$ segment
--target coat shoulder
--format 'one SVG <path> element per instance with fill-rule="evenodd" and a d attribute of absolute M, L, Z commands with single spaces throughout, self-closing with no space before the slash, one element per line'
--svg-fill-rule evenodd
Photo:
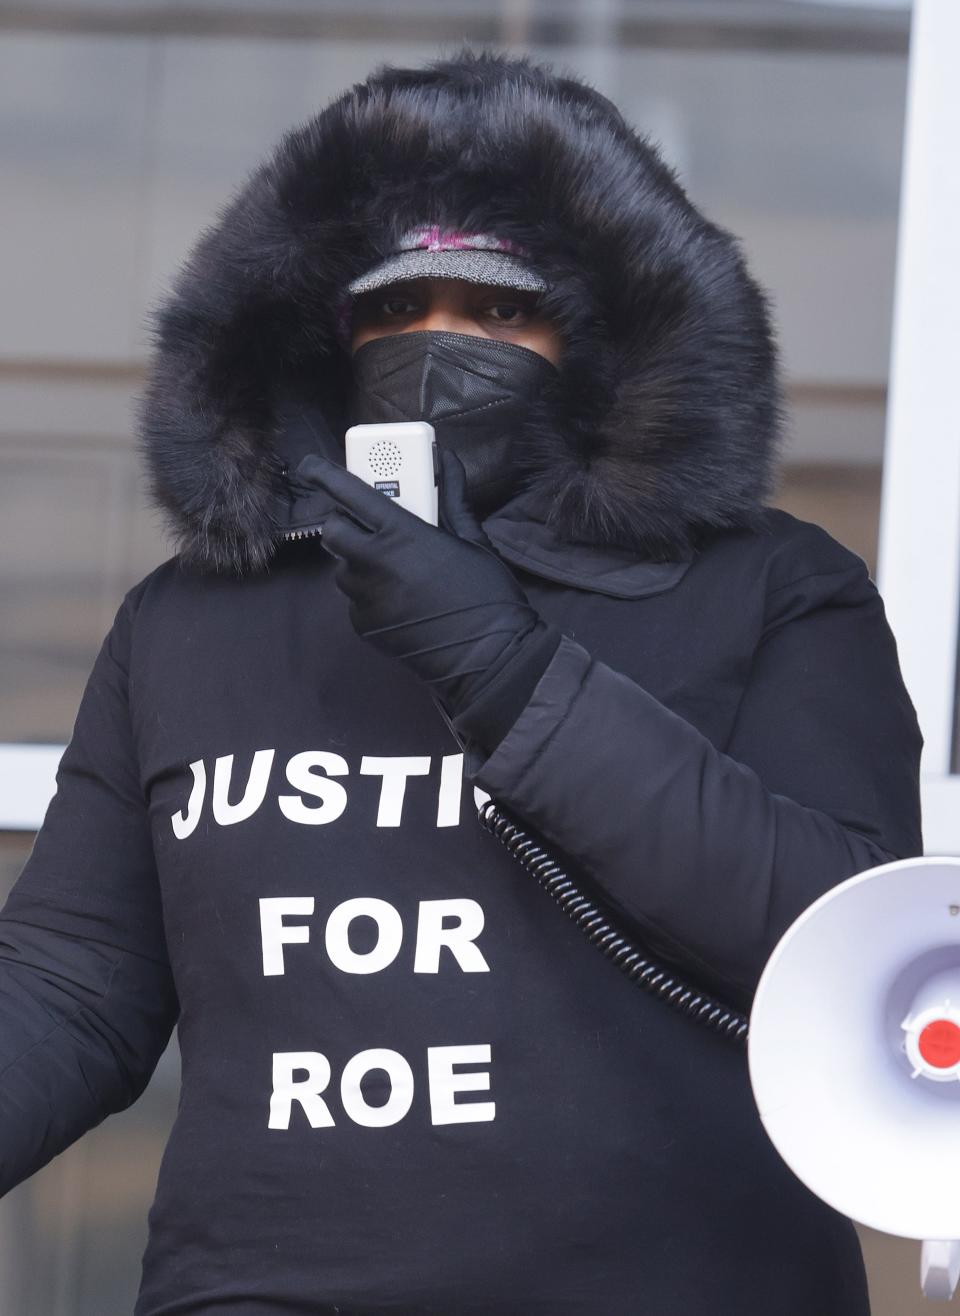
<path fill-rule="evenodd" d="M 779 508 L 766 506 L 761 509 L 755 529 L 749 534 L 753 550 L 759 554 L 765 565 L 766 589 L 767 593 L 819 577 L 836 577 L 839 584 L 841 577 L 873 585 L 867 564 L 863 558 L 840 542 L 819 524 L 803 520 Z"/>
<path fill-rule="evenodd" d="M 767 628 L 824 607 L 878 605 L 879 595 L 866 561 L 818 524 L 801 519 L 779 508 L 763 505 L 749 526 L 724 533 L 712 540 L 702 562 L 704 574 L 712 577 L 716 587 L 733 591 L 743 598 L 754 598 L 763 610 Z"/>
<path fill-rule="evenodd" d="M 150 631 L 155 620 L 160 625 L 171 624 L 171 590 L 175 598 L 180 586 L 180 582 L 184 575 L 184 565 L 181 557 L 172 557 L 155 568 L 127 591 L 118 608 L 107 642 L 115 645 L 119 642 L 127 650 L 136 646 L 139 637 Z"/>
<path fill-rule="evenodd" d="M 122 602 L 121 610 L 125 610 L 132 616 L 136 615 L 144 606 L 148 607 L 154 597 L 165 592 L 171 586 L 175 587 L 184 572 L 184 564 L 181 556 L 173 556 L 156 567 L 129 589 Z"/>

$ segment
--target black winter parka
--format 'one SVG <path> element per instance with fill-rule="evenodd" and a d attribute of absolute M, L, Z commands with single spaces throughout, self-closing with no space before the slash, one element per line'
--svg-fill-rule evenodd
<path fill-rule="evenodd" d="M 729 238 L 700 218 L 659 161 L 602 99 L 527 62 L 467 54 L 430 72 L 385 71 L 288 138 L 196 251 L 165 311 L 142 419 L 155 488 L 182 533 L 182 552 L 129 594 L 93 670 L 37 845 L 0 918 L 0 1187 L 6 1190 L 143 1089 L 176 1021 L 184 1068 L 181 1101 L 159 1177 L 136 1316 L 357 1314 L 650 1313 L 656 1316 L 864 1316 L 867 1292 L 854 1229 L 793 1178 L 767 1140 L 751 1098 L 744 1053 L 630 985 L 477 823 L 475 791 L 489 793 L 529 826 L 638 938 L 732 1002 L 745 1006 L 775 942 L 804 907 L 837 882 L 874 865 L 920 853 L 919 732 L 880 599 L 863 562 L 819 528 L 764 505 L 777 403 L 764 307 Z M 525 488 L 484 527 L 537 610 L 565 637 L 522 712 L 494 750 L 461 752 L 417 679 L 355 636 L 321 541 L 308 535 L 319 509 L 284 482 L 283 466 L 339 425 L 334 316 L 322 284 L 369 263 L 369 241 L 390 244 L 362 203 L 372 178 L 405 228 L 425 201 L 397 183 L 414 160 L 434 174 L 436 214 L 480 230 L 505 213 L 552 273 L 571 371 L 518 440 L 529 460 Z M 536 141 L 542 189 L 501 150 L 481 160 L 493 181 L 481 203 L 472 173 L 487 144 L 515 132 L 514 152 Z M 571 254 L 578 243 L 618 269 L 618 282 Z M 580 314 L 581 291 L 604 306 L 603 326 Z M 305 343 L 324 350 L 306 370 Z M 536 210 L 549 182 L 554 209 Z M 348 152 L 364 169 L 345 179 Z"/>

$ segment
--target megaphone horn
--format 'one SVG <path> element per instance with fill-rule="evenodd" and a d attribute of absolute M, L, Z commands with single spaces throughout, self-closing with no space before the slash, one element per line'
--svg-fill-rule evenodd
<path fill-rule="evenodd" d="M 748 1050 L 750 1078 L 764 1128 L 789 1168 L 818 1196 L 849 1218 L 883 1232 L 921 1240 L 921 1284 L 927 1298 L 949 1300 L 960 1275 L 960 857 L 923 856 L 876 866 L 842 883 L 809 907 L 784 934 L 764 969 L 751 1011 Z"/>

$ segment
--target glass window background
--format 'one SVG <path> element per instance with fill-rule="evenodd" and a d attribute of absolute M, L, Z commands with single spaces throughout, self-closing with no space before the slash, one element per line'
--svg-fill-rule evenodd
<path fill-rule="evenodd" d="M 775 503 L 820 524 L 875 566 L 909 32 L 907 11 L 886 6 L 804 4 L 801 0 L 506 0 L 483 7 L 452 3 L 287 3 L 282 9 L 252 0 L 170 7 L 130 0 L 95 5 L 33 2 L 0 12 L 0 592 L 0 742 L 65 742 L 86 676 L 123 593 L 171 551 L 143 495 L 131 415 L 148 348 L 144 318 L 196 237 L 279 135 L 381 61 L 420 63 L 468 38 L 526 51 L 586 75 L 660 144 L 696 203 L 740 237 L 751 268 L 771 294 L 788 387 L 789 433 Z M 119 1316 L 132 1310 L 159 1157 L 176 1105 L 178 1063 L 173 1043 L 142 1100 L 92 1133 L 0 1203 L 0 1310 L 13 1316 Z M 916 1247 L 862 1230 L 876 1316 L 919 1312 Z M 0 832 L 0 895 L 9 888 L 29 850 L 30 836 Z"/>

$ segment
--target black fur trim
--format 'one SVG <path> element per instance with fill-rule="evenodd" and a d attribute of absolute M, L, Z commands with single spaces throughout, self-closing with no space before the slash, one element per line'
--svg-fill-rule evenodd
<path fill-rule="evenodd" d="M 736 239 L 701 216 L 650 142 L 635 133 L 609 101 L 587 85 L 532 59 L 467 48 L 418 70 L 383 66 L 285 137 L 195 246 L 165 303 L 152 315 L 156 349 L 138 413 L 154 496 L 171 518 L 184 555 L 216 569 L 241 571 L 266 565 L 276 536 L 278 399 L 291 389 L 312 395 L 335 430 L 341 424 L 351 365 L 336 337 L 335 313 L 348 281 L 387 254 L 402 231 L 423 221 L 495 233 L 526 245 L 553 286 L 544 301 L 565 338 L 562 367 L 517 444 L 527 487 L 561 534 L 572 540 L 626 546 L 658 560 L 686 550 L 714 530 L 753 525 L 770 490 L 782 416 L 775 353 L 765 296 L 747 272 Z"/>

